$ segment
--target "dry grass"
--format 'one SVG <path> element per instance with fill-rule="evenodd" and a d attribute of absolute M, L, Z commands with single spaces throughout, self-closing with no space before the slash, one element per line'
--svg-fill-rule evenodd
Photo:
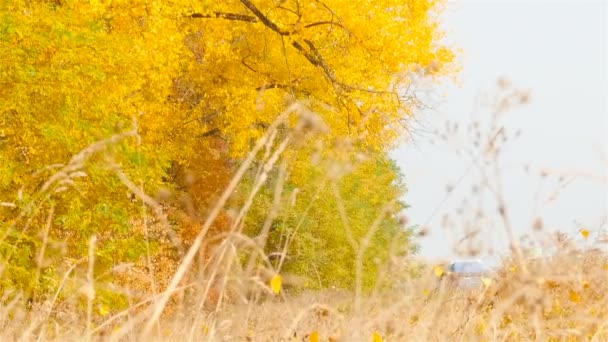
<path fill-rule="evenodd" d="M 467 292 L 445 288 L 429 269 L 420 278 L 412 279 L 391 290 L 379 291 L 363 297 L 360 310 L 356 310 L 354 303 L 355 293 L 340 291 L 311 292 L 294 295 L 270 296 L 258 302 L 223 304 L 220 310 L 193 310 L 194 306 L 183 306 L 173 315 L 162 319 L 145 339 L 169 341 L 280 341 L 309 340 L 311 334 L 318 333 L 322 341 L 370 341 L 375 332 L 386 341 L 519 341 L 526 340 L 549 341 L 607 341 L 608 335 L 608 254 L 594 250 L 571 250 L 545 260 L 527 260 L 527 273 L 513 265 L 501 269 L 490 285 L 478 291 Z M 30 309 L 18 297 L 3 302 L 0 319 L 2 340 L 143 340 L 142 330 L 151 315 L 150 311 L 143 311 L 143 316 L 132 314 L 117 318 L 115 324 L 94 321 L 92 331 L 86 318 L 72 314 L 68 307 L 58 307 L 50 317 L 46 315 L 49 302 Z"/>

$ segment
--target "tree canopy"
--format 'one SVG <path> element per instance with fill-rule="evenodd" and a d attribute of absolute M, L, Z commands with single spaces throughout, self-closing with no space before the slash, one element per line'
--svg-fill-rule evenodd
<path fill-rule="evenodd" d="M 347 161 L 353 168 L 328 181 L 341 194 L 355 240 L 363 237 L 385 201 L 398 201 L 404 190 L 399 173 L 386 155 L 405 130 L 417 104 L 409 90 L 418 74 L 436 81 L 454 72 L 453 52 L 441 43 L 442 33 L 436 20 L 441 1 L 425 0 L 342 1 L 256 0 L 224 1 L 78 0 L 0 0 L 0 192 L 2 232 L 0 254 L 10 267 L 4 270 L 3 288 L 43 282 L 53 285 L 58 259 L 86 257 L 90 234 L 97 234 L 99 267 L 109 267 L 163 249 L 161 238 L 145 245 L 144 232 L 133 227 L 142 214 L 142 200 L 148 214 L 159 210 L 141 194 L 158 194 L 161 188 L 190 196 L 196 212 L 204 215 L 228 183 L 237 166 L 290 103 L 298 102 L 312 112 L 325 129 L 312 140 L 289 144 L 283 155 L 287 165 L 286 188 L 301 190 L 302 198 L 278 216 L 284 227 L 270 233 L 268 249 L 279 246 L 279 231 L 304 216 L 308 218 L 293 242 L 294 262 L 285 266 L 305 274 L 322 259 L 335 260 L 349 245 L 347 233 L 338 226 L 343 220 L 331 186 L 314 195 L 328 166 L 315 160 Z M 327 263 L 319 274 L 321 286 L 338 285 L 348 287 L 353 280 L 345 257 L 344 262 Z M 394 215 L 384 221 L 370 248 L 375 257 L 386 258 L 386 246 L 402 230 Z M 272 186 L 263 189 L 246 221 L 246 232 L 257 234 L 267 212 Z M 180 218 L 168 217 L 181 239 L 200 226 L 188 227 Z M 295 129 L 299 120 L 290 116 L 276 134 Z M 221 230 L 231 225 L 227 213 L 215 226 Z M 243 192 L 255 182 L 250 174 L 238 190 Z M 315 202 L 312 211 L 306 211 L 305 202 Z M 53 241 L 41 255 L 40 248 Z M 33 278 L 32 269 L 43 270 Z M 370 257 L 365 266 L 374 267 Z M 350 163 L 361 156 L 365 161 Z"/>

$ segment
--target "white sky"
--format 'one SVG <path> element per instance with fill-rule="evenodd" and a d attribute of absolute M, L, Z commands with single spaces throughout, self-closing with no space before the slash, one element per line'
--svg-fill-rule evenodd
<path fill-rule="evenodd" d="M 530 231 L 532 216 L 542 216 L 548 231 L 559 230 L 573 234 L 583 225 L 591 229 L 593 237 L 600 229 L 602 219 L 608 211 L 608 184 L 579 177 L 564 189 L 557 200 L 538 207 L 537 214 L 533 213 L 535 192 L 540 180 L 537 175 L 525 175 L 523 165 L 528 163 L 534 168 L 551 168 L 565 171 L 583 170 L 607 177 L 608 164 L 598 151 L 608 152 L 608 126 L 606 98 L 608 94 L 606 61 L 608 4 L 602 1 L 450 1 L 441 21 L 447 32 L 447 42 L 463 50 L 460 58 L 463 67 L 459 85 L 452 84 L 445 87 L 446 98 L 434 109 L 421 112 L 418 117 L 427 129 L 443 129 L 446 120 L 469 123 L 477 93 L 495 85 L 498 77 L 506 76 L 516 88 L 530 89 L 531 103 L 512 111 L 505 119 L 505 126 L 512 131 L 522 128 L 522 137 L 509 143 L 502 168 L 508 209 L 518 236 Z M 445 195 L 445 186 L 460 177 L 469 164 L 469 160 L 458 156 L 446 145 L 433 145 L 428 142 L 438 140 L 430 133 L 423 133 L 412 142 L 406 144 L 392 153 L 405 175 L 409 190 L 405 200 L 412 206 L 408 211 L 410 222 L 421 225 L 429 221 L 430 234 L 418 241 L 422 245 L 421 256 L 429 258 L 450 258 L 455 256 L 452 240 L 459 235 L 441 227 L 441 217 L 446 213 L 453 213 L 463 198 L 471 197 L 467 178 L 435 215 L 430 215 Z M 503 226 L 484 227 L 484 243 L 505 252 L 505 235 Z M 548 198 L 556 184 L 548 184 L 541 191 L 541 198 Z M 486 121 L 488 112 L 480 111 L 476 117 Z M 481 258 L 490 258 L 486 252 Z"/>

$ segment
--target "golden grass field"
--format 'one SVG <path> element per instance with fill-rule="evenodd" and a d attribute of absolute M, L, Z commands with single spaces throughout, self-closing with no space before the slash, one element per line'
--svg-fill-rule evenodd
<path fill-rule="evenodd" d="M 75 314 L 66 306 L 57 306 L 49 316 L 48 302 L 29 309 L 18 297 L 2 304 L 0 320 L 0 336 L 3 341 L 18 340 L 41 340 L 64 341 L 98 340 L 215 341 L 604 341 L 608 340 L 608 254 L 595 250 L 571 250 L 564 248 L 560 254 L 545 260 L 528 261 L 520 264 L 514 261 L 499 270 L 491 282 L 478 291 L 464 292 L 442 286 L 432 269 L 428 268 L 417 277 L 391 289 L 375 291 L 364 295 L 358 304 L 354 294 L 346 291 L 307 292 L 292 294 L 287 290 L 279 296 L 269 295 L 256 302 L 247 303 L 236 301 L 222 304 L 219 311 L 206 307 L 197 312 L 194 305 L 177 305 L 171 314 L 162 317 L 147 336 L 142 335 L 142 328 L 151 313 L 133 307 L 125 313 L 88 324 L 86 318 Z"/>

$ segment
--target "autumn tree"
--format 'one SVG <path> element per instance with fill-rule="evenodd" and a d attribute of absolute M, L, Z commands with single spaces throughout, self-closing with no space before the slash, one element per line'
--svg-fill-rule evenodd
<path fill-rule="evenodd" d="M 384 156 L 406 127 L 407 117 L 413 115 L 418 102 L 411 92 L 414 74 L 436 79 L 454 72 L 452 51 L 440 44 L 441 33 L 435 20 L 437 1 L 427 0 L 346 1 L 248 0 L 218 2 L 184 0 L 169 2 L 140 0 L 128 1 L 18 1 L 0 1 L 0 191 L 2 231 L 0 250 L 5 266 L 1 288 L 56 285 L 55 273 L 66 254 L 76 260 L 86 257 L 90 235 L 97 234 L 98 267 L 102 269 L 158 251 L 165 244 L 179 245 L 179 235 L 185 231 L 179 221 L 168 220 L 165 212 L 147 194 L 158 194 L 160 189 L 190 195 L 196 211 L 203 214 L 226 185 L 233 169 L 290 103 L 302 103 L 328 128 L 310 144 L 290 144 L 283 157 L 289 162 L 289 186 L 305 189 L 317 169 L 309 161 L 316 152 L 330 160 L 351 159 L 363 153 L 379 160 L 336 183 L 341 190 L 353 194 L 346 215 L 365 215 L 353 229 L 362 231 L 378 208 L 365 191 L 351 184 L 371 184 L 385 177 L 396 177 Z M 333 231 L 339 215 L 334 203 L 321 207 L 315 228 L 333 249 L 346 240 L 340 231 Z M 144 240 L 145 231 L 133 228 L 135 219 L 142 217 L 142 202 L 145 214 L 167 222 L 165 239 Z M 320 251 L 303 246 L 314 242 L 305 236 L 295 242 L 296 250 Z M 294 128 L 298 119 L 292 116 L 281 126 L 281 135 Z M 385 183 L 383 190 L 393 197 L 397 188 Z M 380 233 L 377 247 L 387 242 L 381 236 L 394 227 Z M 200 222 L 195 219 L 189 229 L 195 233 Z M 182 185 L 199 184 L 189 191 Z M 192 174 L 195 181 L 181 182 Z M 284 215 L 296 215 L 300 207 Z"/>
<path fill-rule="evenodd" d="M 323 288 L 331 286 L 347 289 L 355 288 L 357 254 L 361 252 L 362 279 L 364 288 L 372 288 L 380 277 L 379 273 L 391 256 L 397 259 L 414 251 L 416 247 L 410 238 L 411 231 L 400 222 L 401 211 L 407 207 L 402 201 L 405 189 L 399 170 L 393 161 L 381 154 L 373 154 L 364 160 L 347 162 L 350 169 L 343 177 L 328 175 L 329 164 L 321 162 L 311 167 L 306 174 L 306 182 L 300 186 L 287 181 L 276 219 L 265 233 L 264 222 L 272 209 L 275 183 L 271 183 L 258 197 L 249 217 L 247 232 L 252 236 L 266 235 L 266 253 L 270 256 L 275 267 L 288 274 L 306 275 L 307 279 L 305 286 L 311 288 Z M 366 244 L 365 240 L 368 233 L 370 241 Z"/>

